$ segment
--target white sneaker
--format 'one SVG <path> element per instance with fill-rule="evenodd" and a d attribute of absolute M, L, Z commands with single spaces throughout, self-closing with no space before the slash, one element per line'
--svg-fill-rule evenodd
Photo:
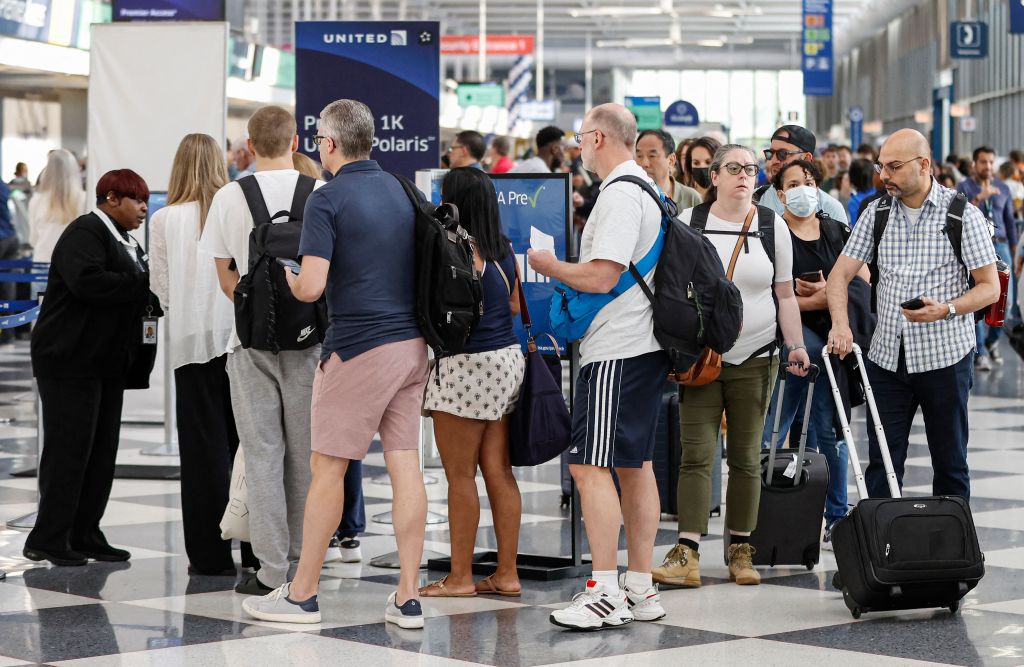
<path fill-rule="evenodd" d="M 331 538 L 328 548 L 325 555 L 324 563 L 357 563 L 362 561 L 362 558 L 359 539 L 353 538 L 348 538 L 340 539 L 336 536 Z"/>
<path fill-rule="evenodd" d="M 566 608 L 553 611 L 550 616 L 551 623 L 561 627 L 579 630 L 596 630 L 628 624 L 634 620 L 634 615 L 630 610 L 626 594 L 621 590 L 611 594 L 606 587 L 593 580 L 588 580 L 586 590 L 574 596 L 571 604 Z"/>
<path fill-rule="evenodd" d="M 422 611 L 422 607 L 419 600 L 415 599 L 411 599 L 399 607 L 397 604 L 397 592 L 393 591 L 388 597 L 385 612 L 385 621 L 395 624 L 404 629 L 420 629 L 424 627 L 424 619 Z"/>
<path fill-rule="evenodd" d="M 645 591 L 635 591 L 625 586 L 625 572 L 619 576 L 620 589 L 625 592 L 628 605 L 636 621 L 656 621 L 666 616 L 666 611 L 660 603 L 660 594 L 657 585 L 653 585 Z"/>
<path fill-rule="evenodd" d="M 329 545 L 324 558 L 324 563 L 343 562 L 343 558 L 340 541 L 336 536 L 331 538 Z"/>
<path fill-rule="evenodd" d="M 987 355 L 980 355 L 975 358 L 974 363 L 975 370 L 982 371 L 992 371 L 992 364 Z"/>
<path fill-rule="evenodd" d="M 242 604 L 243 609 L 247 614 L 255 619 L 272 622 L 312 624 L 321 622 L 321 615 L 315 595 L 305 602 L 299 603 L 288 599 L 290 583 L 286 583 L 264 596 L 256 596 L 247 598 Z"/>

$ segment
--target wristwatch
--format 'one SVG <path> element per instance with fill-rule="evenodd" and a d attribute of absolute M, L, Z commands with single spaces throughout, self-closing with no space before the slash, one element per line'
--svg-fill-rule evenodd
<path fill-rule="evenodd" d="M 957 312 L 955 307 L 953 303 L 951 302 L 946 304 L 948 308 L 949 312 L 945 318 L 946 321 L 952 321 L 957 316 Z"/>

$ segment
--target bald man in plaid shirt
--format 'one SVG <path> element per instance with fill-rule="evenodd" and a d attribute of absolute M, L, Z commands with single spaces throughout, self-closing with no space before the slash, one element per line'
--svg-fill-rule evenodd
<path fill-rule="evenodd" d="M 996 301 L 1000 293 L 990 226 L 977 208 L 967 203 L 962 219 L 962 264 L 957 260 L 946 231 L 948 209 L 957 193 L 933 180 L 929 144 L 921 133 L 910 129 L 897 131 L 884 143 L 876 166 L 892 203 L 885 230 L 878 247 L 877 324 L 866 365 L 898 480 L 901 488 L 911 426 L 918 408 L 922 409 L 933 468 L 933 495 L 971 495 L 966 450 L 969 432 L 967 402 L 972 383 L 976 340 L 973 313 Z M 878 200 L 868 206 L 829 276 L 826 293 L 833 323 L 828 342 L 830 351 L 843 357 L 851 352 L 853 340 L 847 313 L 847 285 L 863 264 L 876 261 L 873 233 Z M 873 428 L 869 428 L 869 464 L 865 478 L 871 498 L 889 496 L 881 455 Z M 920 296 L 925 306 L 915 310 L 903 309 L 900 304 Z M 968 269 L 976 284 L 969 287 Z"/>

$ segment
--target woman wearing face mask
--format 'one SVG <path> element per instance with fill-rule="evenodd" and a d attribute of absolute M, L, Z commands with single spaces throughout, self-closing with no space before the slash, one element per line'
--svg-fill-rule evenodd
<path fill-rule="evenodd" d="M 850 233 L 850 229 L 819 211 L 819 187 L 822 176 L 815 163 L 797 159 L 778 171 L 772 183 L 785 207 L 783 218 L 789 228 L 793 250 L 793 271 L 797 301 L 800 307 L 803 336 L 812 363 L 822 367 L 821 351 L 831 326 L 825 294 L 825 282 Z M 830 547 L 830 531 L 833 524 L 847 512 L 847 451 L 845 442 L 837 440 L 833 426 L 834 402 L 830 391 L 826 389 L 814 392 L 808 435 L 808 447 L 825 455 L 829 471 L 829 481 L 825 510 L 826 529 L 825 544 Z M 806 378 L 794 377 L 789 379 L 783 399 L 779 436 L 775 446 L 781 446 L 797 416 L 803 414 L 808 384 Z M 775 419 L 776 400 L 773 396 L 764 427 L 762 447 L 769 448 Z M 865 265 L 859 276 L 868 282 L 869 274 Z"/>
<path fill-rule="evenodd" d="M 754 153 L 745 146 L 725 145 L 717 150 L 711 162 L 712 188 L 704 204 L 681 213 L 680 220 L 687 224 L 706 217 L 704 232 L 726 267 L 736 258 L 732 279 L 743 296 L 743 325 L 738 341 L 722 356 L 723 367 L 717 379 L 704 386 L 683 386 L 680 402 L 682 453 L 678 487 L 679 543 L 669 551 L 662 565 L 651 570 L 654 582 L 689 587 L 700 587 L 699 550 L 701 535 L 708 532 L 713 457 L 719 452 L 717 445 L 723 412 L 728 422 L 728 480 L 726 526 L 731 535 L 728 555 L 730 579 L 741 585 L 759 585 L 761 577 L 752 565 L 753 550 L 748 538 L 756 526 L 760 497 L 760 448 L 764 419 L 778 366 L 775 351 L 779 327 L 787 348 L 782 355 L 794 375 L 806 375 L 809 359 L 803 343 L 798 307 L 792 285 L 792 243 L 784 222 L 773 213 L 774 262 L 760 239 L 760 213 L 752 198 L 759 168 Z"/>
<path fill-rule="evenodd" d="M 686 155 L 686 171 L 691 181 L 686 184 L 698 191 L 704 200 L 707 201 L 707 194 L 711 186 L 710 168 L 713 157 L 721 146 L 720 142 L 710 137 L 700 137 L 692 142 Z"/>

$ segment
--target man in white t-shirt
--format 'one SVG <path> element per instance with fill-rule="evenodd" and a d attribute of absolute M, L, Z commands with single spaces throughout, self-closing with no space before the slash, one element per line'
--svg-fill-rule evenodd
<path fill-rule="evenodd" d="M 227 370 L 229 375 L 233 413 L 245 461 L 252 550 L 261 563 L 258 573 L 241 581 L 235 592 L 251 595 L 263 595 L 286 582 L 290 563 L 299 559 L 305 499 L 310 480 L 310 408 L 314 373 L 320 356 L 320 344 L 303 350 L 266 351 L 243 348 L 234 329 L 229 340 Z M 255 111 L 248 124 L 250 150 L 255 154 L 255 178 L 270 213 L 290 210 L 299 174 L 293 167 L 292 156 L 298 145 L 295 117 L 280 107 L 268 106 Z M 212 200 L 199 249 L 214 258 L 221 288 L 230 300 L 239 280 L 249 269 L 249 239 L 254 223 L 242 189 L 236 181 L 221 187 Z"/>
<path fill-rule="evenodd" d="M 552 623 L 572 629 L 596 629 L 621 625 L 635 620 L 654 621 L 665 615 L 657 589 L 652 585 L 651 570 L 654 543 L 660 516 L 659 496 L 651 462 L 661 394 L 670 364 L 653 333 L 653 308 L 640 287 L 636 283 L 601 309 L 587 330 L 581 342 L 581 368 L 576 386 L 571 447 L 569 453 L 570 469 L 580 491 L 583 514 L 593 558 L 593 572 L 586 589 L 566 608 L 552 612 Z M 549 251 L 529 251 L 530 267 L 583 293 L 609 293 L 632 263 L 640 262 L 657 241 L 661 227 L 661 211 L 654 199 L 636 184 L 612 181 L 622 176 L 636 176 L 657 187 L 633 158 L 637 132 L 635 117 L 622 105 L 606 104 L 590 109 L 575 139 L 581 144 L 583 166 L 603 180 L 602 189 L 582 235 L 580 261 L 576 264 L 560 262 Z M 629 554 L 627 571 L 620 580 L 617 569 L 619 526 L 624 520 Z M 621 503 L 610 471 L 614 466 L 621 486 Z M 644 278 L 653 287 L 654 268 Z"/>

